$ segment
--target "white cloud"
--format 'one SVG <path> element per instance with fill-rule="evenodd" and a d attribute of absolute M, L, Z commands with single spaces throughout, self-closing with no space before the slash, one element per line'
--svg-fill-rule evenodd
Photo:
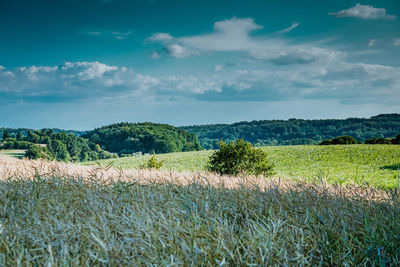
<path fill-rule="evenodd" d="M 210 51 L 248 51 L 249 49 L 253 49 L 261 45 L 251 38 L 250 33 L 256 30 L 261 30 L 263 26 L 256 24 L 253 19 L 249 18 L 239 19 L 241 18 L 231 18 L 233 19 L 221 21 L 214 23 L 214 32 L 210 34 L 206 34 L 179 38 L 176 41 L 184 45 L 197 50 Z"/>
<path fill-rule="evenodd" d="M 315 47 L 311 47 L 291 46 L 293 47 L 288 47 L 280 51 L 274 50 L 257 50 L 249 51 L 249 53 L 253 58 L 261 60 L 268 61 L 276 65 L 308 64 L 318 62 L 323 62 L 336 61 L 344 57 L 345 54 L 342 52 L 326 49 Z"/>
<path fill-rule="evenodd" d="M 151 58 L 155 59 L 159 59 L 161 56 L 159 52 L 155 51 L 154 50 L 151 54 Z"/>
<path fill-rule="evenodd" d="M 299 22 L 293 22 L 295 23 L 291 23 L 293 24 L 287 28 L 284 29 L 280 31 L 280 33 L 284 33 L 289 32 L 298 27 L 300 24 Z"/>
<path fill-rule="evenodd" d="M 223 66 L 221 65 L 217 65 L 214 67 L 214 71 L 217 72 L 221 71 L 223 68 Z"/>
<path fill-rule="evenodd" d="M 346 9 L 336 12 L 329 13 L 329 15 L 337 17 L 350 17 L 366 19 L 378 19 L 395 20 L 397 16 L 393 15 L 390 15 L 386 13 L 386 9 L 382 8 L 376 8 L 372 6 L 368 5 L 362 5 L 358 3 L 355 6 L 348 9 Z"/>
<path fill-rule="evenodd" d="M 337 99 L 344 102 L 358 101 L 367 103 L 371 101 L 376 101 L 380 103 L 400 101 L 400 68 L 380 65 L 346 63 L 340 61 L 333 64 L 311 64 L 305 65 L 301 68 L 287 66 L 248 70 L 246 69 L 225 70 L 217 75 L 209 76 L 199 74 L 184 76 L 153 76 L 136 73 L 131 69 L 123 67 L 112 66 L 98 62 L 68 62 L 60 66 L 35 66 L 12 69 L 0 68 L 0 98 L 12 101 L 22 100 L 26 102 L 35 101 L 63 102 L 70 101 L 92 101 L 98 99 L 118 99 L 125 98 L 150 99 L 168 99 L 179 96 L 199 99 L 205 101 L 287 101 L 291 99 L 306 99 L 310 98 L 327 99 Z M 223 65 L 217 65 L 219 70 Z"/>
<path fill-rule="evenodd" d="M 344 54 L 330 49 L 316 47 L 310 44 L 292 44 L 282 38 L 263 36 L 252 36 L 252 32 L 263 28 L 263 26 L 256 24 L 252 18 L 233 18 L 232 19 L 221 21 L 214 23 L 214 30 L 212 33 L 174 38 L 170 35 L 166 33 L 162 33 L 156 34 L 148 39 L 161 42 L 164 47 L 161 51 L 157 51 L 158 55 L 166 54 L 168 56 L 178 58 L 186 58 L 192 55 L 198 55 L 209 52 L 230 52 L 234 51 L 246 53 L 254 59 L 268 61 L 277 65 L 300 64 L 309 64 L 326 60 L 330 61 L 338 58 Z M 287 32 L 300 25 L 295 22 L 288 28 L 282 31 Z"/>
<path fill-rule="evenodd" d="M 105 30 L 107 31 L 94 31 L 84 32 L 84 34 L 85 34 L 98 37 L 111 37 L 118 40 L 122 40 L 125 39 L 133 33 L 135 31 L 129 30 L 131 31 L 109 31 Z"/>
<path fill-rule="evenodd" d="M 368 42 L 367 46 L 370 47 L 372 47 L 376 45 L 377 41 L 376 39 L 370 39 Z"/>
<path fill-rule="evenodd" d="M 400 37 L 399 39 L 395 39 L 393 42 L 393 45 L 399 47 L 400 45 Z"/>
<path fill-rule="evenodd" d="M 153 41 L 164 41 L 173 39 L 173 37 L 168 33 L 157 33 L 153 34 L 149 39 L 148 37 L 148 40 Z"/>
<path fill-rule="evenodd" d="M 168 55 L 175 58 L 185 58 L 193 54 L 197 54 L 195 52 L 190 50 L 189 48 L 182 46 L 178 44 L 170 44 L 165 47 L 165 51 L 167 54 Z"/>

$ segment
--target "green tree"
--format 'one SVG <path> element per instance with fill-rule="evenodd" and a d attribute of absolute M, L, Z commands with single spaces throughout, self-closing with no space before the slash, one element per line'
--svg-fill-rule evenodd
<path fill-rule="evenodd" d="M 10 132 L 8 131 L 4 131 L 3 134 L 3 140 L 5 140 L 9 138 L 10 138 Z"/>
<path fill-rule="evenodd" d="M 68 161 L 70 157 L 70 155 L 67 149 L 66 145 L 59 140 L 54 140 L 51 142 L 50 149 L 50 150 L 55 159 L 61 161 Z"/>
<path fill-rule="evenodd" d="M 19 130 L 16 137 L 16 139 L 19 141 L 23 140 L 22 139 L 22 134 Z"/>
<path fill-rule="evenodd" d="M 164 160 L 161 161 L 157 160 L 155 152 L 153 152 L 153 154 L 151 158 L 144 164 L 139 167 L 143 168 L 158 169 L 160 169 L 164 163 Z"/>
<path fill-rule="evenodd" d="M 215 172 L 220 174 L 237 175 L 241 173 L 246 173 L 252 175 L 261 175 L 269 176 L 274 173 L 274 164 L 268 160 L 266 152 L 258 148 L 254 148 L 252 144 L 241 139 L 239 139 L 235 142 L 231 141 L 227 144 L 221 140 L 219 144 L 219 150 L 215 151 L 210 157 L 206 167 L 207 171 Z"/>
<path fill-rule="evenodd" d="M 25 157 L 29 158 L 30 159 L 52 159 L 52 156 L 50 155 L 50 151 L 45 147 L 38 146 L 38 145 L 33 144 L 29 146 L 25 153 Z"/>

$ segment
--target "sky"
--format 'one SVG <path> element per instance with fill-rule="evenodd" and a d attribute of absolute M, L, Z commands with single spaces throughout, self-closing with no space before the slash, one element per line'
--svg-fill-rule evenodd
<path fill-rule="evenodd" d="M 0 0 L 0 127 L 57 128 L 85 130 L 121 121 L 136 122 L 148 121 L 172 124 L 176 126 L 258 120 L 299 118 L 308 119 L 367 117 L 383 113 L 400 113 L 400 0 L 338 0 L 334 1 L 258 0 L 239 1 L 235 0 L 20 0 Z"/>

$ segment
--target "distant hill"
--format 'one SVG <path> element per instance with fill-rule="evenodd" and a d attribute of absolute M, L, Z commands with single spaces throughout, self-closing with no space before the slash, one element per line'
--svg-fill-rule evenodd
<path fill-rule="evenodd" d="M 18 132 L 21 132 L 22 136 L 26 137 L 28 135 L 28 131 L 35 131 L 35 129 L 23 128 L 8 128 L 0 127 L 0 139 L 2 138 L 3 134 L 4 131 L 8 131 L 11 134 L 17 135 Z M 80 136 L 86 133 L 87 131 L 68 130 L 65 130 L 57 128 L 51 128 L 51 131 L 52 129 L 54 133 L 67 132 L 68 134 L 72 134 L 79 137 Z"/>
<path fill-rule="evenodd" d="M 374 137 L 383 138 L 394 137 L 400 133 L 400 114 L 381 114 L 383 115 L 374 116 L 367 119 L 363 118 L 334 119 L 314 120 L 293 119 L 285 120 L 264 120 L 245 122 L 247 121 L 230 124 L 216 124 L 193 126 L 185 126 L 180 128 L 197 135 L 203 148 L 208 149 L 213 149 L 218 148 L 218 143 L 220 139 L 227 141 L 242 138 L 258 146 L 267 145 L 291 145 L 316 144 L 326 139 L 331 139 L 338 136 L 347 135 L 352 136 L 359 141 L 363 141 Z"/>
<path fill-rule="evenodd" d="M 293 145 L 316 144 L 326 139 L 332 139 L 338 136 L 349 135 L 362 142 L 375 137 L 380 138 L 392 138 L 400 133 L 400 114 L 382 114 L 368 118 L 329 119 L 319 120 L 305 120 L 301 119 L 245 121 L 231 124 L 216 124 L 176 127 L 165 124 L 149 123 L 119 123 L 106 126 L 90 131 L 84 131 L 66 130 L 67 133 L 89 138 L 91 142 L 100 144 L 104 150 L 121 154 L 128 154 L 140 151 L 144 153 L 152 152 L 161 153 L 177 151 L 199 150 L 200 146 L 206 149 L 217 149 L 220 138 L 226 141 L 242 138 L 258 146 L 267 145 Z M 0 140 L 5 130 L 15 135 L 20 131 L 25 137 L 30 129 L 22 128 L 18 129 L 6 128 L 0 128 Z M 60 133 L 62 129 L 53 129 L 54 133 Z"/>
<path fill-rule="evenodd" d="M 164 124 L 148 123 L 119 123 L 101 127 L 87 133 L 81 137 L 88 138 L 90 142 L 98 144 L 104 149 L 110 152 L 114 152 L 120 154 L 129 154 L 137 152 L 150 153 L 154 152 L 161 153 L 202 150 L 196 135 L 170 125 Z"/>

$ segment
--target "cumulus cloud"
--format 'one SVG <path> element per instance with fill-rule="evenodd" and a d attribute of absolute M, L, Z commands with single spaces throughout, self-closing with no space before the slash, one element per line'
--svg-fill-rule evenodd
<path fill-rule="evenodd" d="M 284 29 L 280 31 L 280 33 L 284 33 L 289 32 L 298 27 L 300 24 L 299 22 L 293 22 L 295 23 L 291 23 L 293 24 L 287 28 Z"/>
<path fill-rule="evenodd" d="M 176 58 L 185 58 L 193 54 L 196 54 L 193 52 L 191 52 L 189 48 L 182 46 L 178 44 L 168 44 L 164 49 L 165 53 L 170 56 Z"/>
<path fill-rule="evenodd" d="M 209 52 L 242 52 L 247 54 L 254 59 L 266 61 L 276 65 L 305 64 L 310 64 L 316 62 L 337 60 L 344 54 L 337 51 L 325 48 L 316 47 L 310 44 L 291 44 L 287 40 L 278 37 L 260 36 L 255 37 L 251 34 L 255 31 L 260 30 L 264 27 L 255 23 L 253 19 L 249 18 L 231 18 L 233 19 L 215 22 L 212 33 L 175 38 L 167 33 L 158 33 L 151 36 L 149 40 L 162 43 L 163 47 L 160 51 L 156 51 L 157 55 L 165 55 L 176 58 L 186 58 L 193 55 L 198 55 Z M 288 28 L 280 32 L 286 32 L 290 31 L 297 27 L 300 23 L 295 22 Z"/>
<path fill-rule="evenodd" d="M 135 98 L 140 100 L 147 99 L 168 99 L 180 97 L 186 97 L 206 101 L 287 101 L 293 99 L 335 99 L 345 102 L 357 101 L 367 103 L 371 101 L 387 102 L 400 101 L 400 68 L 381 65 L 339 62 L 335 64 L 309 64 L 299 68 L 287 65 L 278 68 L 274 67 L 262 69 L 225 69 L 223 65 L 217 65 L 215 70 L 222 70 L 211 76 L 205 76 L 200 74 L 184 76 L 154 76 L 137 73 L 130 68 L 113 66 L 98 62 L 68 62 L 60 66 L 34 66 L 11 69 L 0 67 L 0 99 L 29 102 L 33 101 L 52 102 L 91 101 L 98 99 L 110 99 Z"/>
<path fill-rule="evenodd" d="M 329 15 L 337 17 L 350 17 L 366 19 L 374 19 L 374 20 L 378 19 L 395 20 L 397 16 L 393 15 L 390 15 L 386 13 L 386 9 L 382 8 L 376 8 L 372 6 L 368 5 L 362 5 L 358 3 L 355 6 L 348 9 L 346 9 L 336 12 L 329 13 Z"/>
<path fill-rule="evenodd" d="M 281 69 L 277 71 L 263 70 L 242 70 L 236 71 L 230 74 L 221 83 L 221 91 L 210 90 L 202 94 L 195 95 L 196 98 L 206 101 L 283 101 L 303 99 L 335 99 L 345 103 L 357 102 L 360 103 L 369 103 L 373 101 L 381 103 L 390 102 L 392 103 L 400 100 L 399 88 L 400 84 L 400 68 L 378 65 L 345 63 L 343 62 L 338 64 L 322 66 L 310 65 L 300 69 L 298 68 Z"/>

